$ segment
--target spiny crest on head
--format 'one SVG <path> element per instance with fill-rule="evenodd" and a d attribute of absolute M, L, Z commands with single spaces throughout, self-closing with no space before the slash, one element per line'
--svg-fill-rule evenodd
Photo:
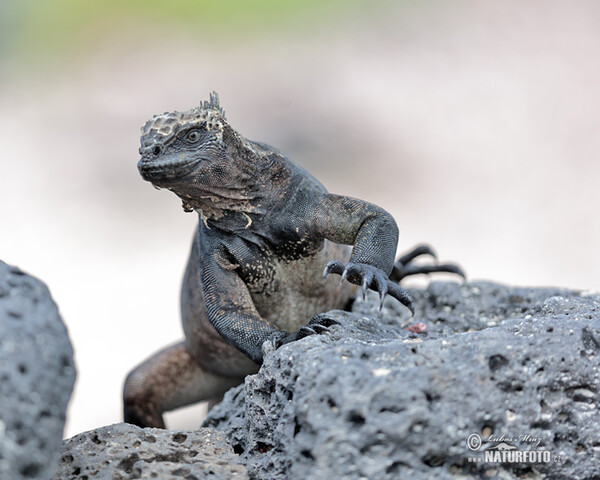
<path fill-rule="evenodd" d="M 205 101 L 201 104 L 201 108 L 208 110 L 212 109 L 217 111 L 224 121 L 226 119 L 225 112 L 220 105 L 218 93 L 216 91 L 212 91 L 209 96 L 209 101 Z"/>
<path fill-rule="evenodd" d="M 158 143 L 165 144 L 174 139 L 178 132 L 184 128 L 188 128 L 195 125 L 203 126 L 208 131 L 213 131 L 218 140 L 222 141 L 223 130 L 226 123 L 225 112 L 220 105 L 218 95 L 214 90 L 209 97 L 209 101 L 201 102 L 200 106 L 191 109 L 184 112 L 166 112 L 161 115 L 156 115 L 142 127 L 142 136 L 141 141 L 144 146 Z"/>

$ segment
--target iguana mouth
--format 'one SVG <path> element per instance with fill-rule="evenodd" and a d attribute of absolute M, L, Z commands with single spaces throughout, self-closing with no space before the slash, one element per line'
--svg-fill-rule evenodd
<path fill-rule="evenodd" d="M 144 179 L 152 182 L 170 180 L 176 179 L 188 174 L 202 159 L 196 159 L 178 162 L 171 161 L 151 162 L 142 158 L 138 163 L 138 170 Z"/>

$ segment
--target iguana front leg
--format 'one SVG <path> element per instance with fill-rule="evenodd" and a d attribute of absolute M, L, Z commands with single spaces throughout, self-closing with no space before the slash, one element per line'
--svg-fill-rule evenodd
<path fill-rule="evenodd" d="M 256 309 L 246 285 L 235 270 L 238 266 L 232 252 L 223 245 L 219 245 L 214 249 L 204 241 L 201 245 L 202 250 L 199 256 L 201 277 L 201 283 L 204 295 L 207 316 L 210 322 L 217 332 L 228 342 L 246 355 L 257 364 L 262 364 L 262 352 L 261 347 L 264 341 L 277 335 L 281 331 L 270 325 L 264 320 Z"/>
<path fill-rule="evenodd" d="M 227 342 L 235 347 L 260 366 L 263 361 L 262 345 L 266 341 L 270 341 L 276 346 L 301 338 L 306 335 L 326 330 L 326 328 L 319 329 L 318 322 L 311 322 L 311 328 L 303 327 L 292 333 L 281 330 L 270 324 L 257 311 L 247 285 L 239 275 L 240 263 L 246 263 L 253 255 L 241 239 L 235 238 L 224 244 L 205 236 L 198 244 L 200 248 L 198 258 L 207 317 L 214 328 Z M 256 257 L 252 260 L 260 265 L 261 259 Z"/>
<path fill-rule="evenodd" d="M 349 263 L 345 265 L 336 259 L 331 261 L 325 266 L 324 277 L 333 272 L 342 276 L 341 281 L 347 280 L 362 287 L 364 297 L 367 287 L 379 293 L 381 306 L 387 293 L 397 299 L 414 313 L 413 301 L 408 291 L 389 279 L 393 267 L 398 238 L 398 229 L 392 216 L 384 210 L 372 204 L 357 199 L 336 195 L 326 194 L 316 208 L 316 224 L 320 234 L 332 241 L 354 246 Z"/>

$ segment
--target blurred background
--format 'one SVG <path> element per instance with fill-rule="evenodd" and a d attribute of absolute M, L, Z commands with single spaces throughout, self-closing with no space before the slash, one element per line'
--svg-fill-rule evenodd
<path fill-rule="evenodd" d="M 75 347 L 79 378 L 71 404 L 66 436 L 121 420 L 121 384 L 128 370 L 158 349 L 181 338 L 178 292 L 196 218 L 182 211 L 179 200 L 167 191 L 155 191 L 137 172 L 140 126 L 155 113 L 192 108 L 217 89 L 231 125 L 246 137 L 273 144 L 314 174 L 333 192 L 366 199 L 392 212 L 400 227 L 400 252 L 424 240 L 436 247 L 441 259 L 459 262 L 473 279 L 487 279 L 510 284 L 597 289 L 600 285 L 600 188 L 600 63 L 600 3 L 593 1 L 370 1 L 262 0 L 252 1 L 154 0 L 83 2 L 75 0 L 0 0 L 0 258 L 47 281 L 60 308 Z M 167 416 L 170 427 L 196 427 L 201 413 L 198 407 Z"/>

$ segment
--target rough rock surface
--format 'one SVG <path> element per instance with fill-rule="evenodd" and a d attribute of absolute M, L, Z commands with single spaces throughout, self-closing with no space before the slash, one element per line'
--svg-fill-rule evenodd
<path fill-rule="evenodd" d="M 259 374 L 247 377 L 245 384 L 229 391 L 223 402 L 212 410 L 204 424 L 225 431 L 235 452 L 240 454 L 252 479 L 428 479 L 487 478 L 510 479 L 600 479 L 600 296 L 557 289 L 511 288 L 489 283 L 433 283 L 425 290 L 413 290 L 418 310 L 413 320 L 390 299 L 379 313 L 375 302 L 355 302 L 354 313 L 330 312 L 325 315 L 341 323 L 331 327 L 331 333 L 311 336 L 268 355 Z M 549 452 L 542 462 L 484 462 L 484 450 L 499 452 L 503 447 L 511 450 Z"/>
<path fill-rule="evenodd" d="M 66 329 L 47 288 L 42 282 L 0 261 L 0 480 L 41 479 L 46 480 L 52 476 L 56 468 L 59 456 L 67 406 L 75 380 L 75 370 L 72 350 Z"/>
<path fill-rule="evenodd" d="M 234 454 L 223 433 L 213 429 L 201 429 L 197 431 L 172 431 L 150 428 L 143 429 L 129 424 L 116 424 L 80 434 L 65 441 L 59 468 L 54 480 L 91 480 L 166 479 L 198 480 L 205 479 L 217 480 L 248 479 L 245 467 L 239 464 L 239 457 Z"/>

